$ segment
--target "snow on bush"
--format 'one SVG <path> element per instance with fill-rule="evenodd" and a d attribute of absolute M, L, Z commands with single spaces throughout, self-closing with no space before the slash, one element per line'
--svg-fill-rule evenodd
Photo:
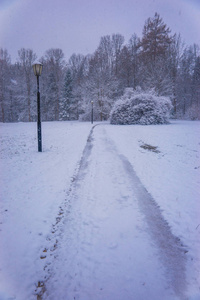
<path fill-rule="evenodd" d="M 172 108 L 171 100 L 167 97 L 157 96 L 151 92 L 142 92 L 140 89 L 134 92 L 132 88 L 127 88 L 124 94 L 121 99 L 116 102 L 111 112 L 110 116 L 110 120 L 111 124 L 119 124 L 123 125 L 128 124 L 139 124 L 143 125 L 158 124 L 162 124 L 167 123 L 170 115 L 170 111 Z"/>

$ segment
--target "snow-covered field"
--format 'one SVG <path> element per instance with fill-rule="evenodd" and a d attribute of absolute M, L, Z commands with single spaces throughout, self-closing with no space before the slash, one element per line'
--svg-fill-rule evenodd
<path fill-rule="evenodd" d="M 36 123 L 0 124 L 0 242 L 0 300 L 15 300 L 41 299 L 37 294 L 41 294 L 42 299 L 116 300 L 149 299 L 200 299 L 200 127 L 200 122 L 180 121 L 171 121 L 170 125 L 132 126 L 116 126 L 105 123 L 98 124 L 92 129 L 91 123 L 67 122 L 47 122 L 42 124 L 43 152 L 37 153 Z"/>

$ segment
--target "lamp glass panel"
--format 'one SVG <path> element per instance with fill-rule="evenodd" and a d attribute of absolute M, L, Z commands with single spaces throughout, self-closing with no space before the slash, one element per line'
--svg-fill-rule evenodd
<path fill-rule="evenodd" d="M 42 64 L 34 64 L 33 67 L 34 72 L 35 76 L 40 76 L 42 71 Z"/>

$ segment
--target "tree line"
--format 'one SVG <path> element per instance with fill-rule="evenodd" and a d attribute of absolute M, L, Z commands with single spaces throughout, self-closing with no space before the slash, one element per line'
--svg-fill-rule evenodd
<path fill-rule="evenodd" d="M 171 33 L 171 31 L 163 21 L 159 14 L 155 13 L 154 17 L 146 19 L 141 38 L 134 33 L 126 44 L 122 34 L 114 34 L 101 37 L 99 44 L 94 53 L 89 55 L 73 54 L 66 62 L 62 49 L 48 49 L 40 60 L 43 65 L 43 72 L 40 78 L 41 108 L 42 121 L 63 120 L 90 120 L 91 110 L 91 101 L 93 101 L 94 113 L 94 120 L 105 120 L 109 118 L 109 113 L 115 102 L 123 93 L 126 87 L 139 88 L 145 91 L 153 90 L 156 95 L 170 97 L 173 105 L 172 115 L 176 118 L 200 119 L 200 50 L 198 45 L 187 46 L 183 43 L 180 35 Z M 18 58 L 16 63 L 12 64 L 8 50 L 0 48 L 0 122 L 35 121 L 37 117 L 36 100 L 36 79 L 33 73 L 32 65 L 37 58 L 33 50 L 21 48 L 18 52 Z"/>

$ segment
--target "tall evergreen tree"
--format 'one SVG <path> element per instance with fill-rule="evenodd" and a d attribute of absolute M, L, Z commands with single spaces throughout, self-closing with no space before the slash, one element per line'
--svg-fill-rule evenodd
<path fill-rule="evenodd" d="M 172 39 L 169 34 L 170 34 L 170 30 L 160 17 L 156 12 L 154 18 L 148 18 L 144 26 L 143 32 L 143 36 L 141 42 L 141 54 L 140 58 L 142 70 L 142 87 L 145 89 L 154 88 L 158 95 L 166 95 L 172 88 L 172 84 L 170 87 L 170 73 L 166 63 L 169 47 L 172 41 Z"/>
<path fill-rule="evenodd" d="M 170 34 L 170 30 L 160 17 L 158 13 L 155 13 L 155 14 L 154 18 L 148 18 L 146 22 L 145 23 L 143 30 L 143 36 L 141 41 L 142 53 L 143 59 L 146 61 L 155 61 L 157 57 L 164 56 L 165 56 L 167 50 L 172 40 L 169 34 Z"/>
<path fill-rule="evenodd" d="M 64 120 L 68 120 L 75 119 L 76 113 L 76 106 L 74 102 L 73 91 L 73 82 L 70 69 L 67 69 L 67 70 L 64 81 L 63 95 L 62 98 L 60 105 L 60 119 Z"/>
<path fill-rule="evenodd" d="M 56 88 L 55 90 L 56 92 L 54 100 L 54 104 L 55 120 L 59 120 L 60 110 L 60 101 L 62 96 L 63 76 L 63 72 L 65 67 L 64 54 L 62 50 L 57 48 L 55 49 L 50 49 L 46 51 L 44 60 L 45 64 L 46 67 L 49 74 L 53 72 L 54 76 Z"/>

